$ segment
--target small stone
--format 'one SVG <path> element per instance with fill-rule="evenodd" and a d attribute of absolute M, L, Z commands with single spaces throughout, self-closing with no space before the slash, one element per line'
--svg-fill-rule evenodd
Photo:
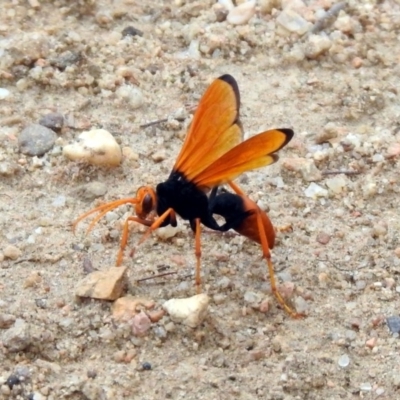
<path fill-rule="evenodd" d="M 39 124 L 48 128 L 58 133 L 60 132 L 64 124 L 64 116 L 60 113 L 50 113 L 45 115 L 39 120 Z"/>
<path fill-rule="evenodd" d="M 160 239 L 165 240 L 169 239 L 173 237 L 178 233 L 179 229 L 179 227 L 174 227 L 170 225 L 169 225 L 165 227 L 162 227 L 156 230 L 156 234 Z"/>
<path fill-rule="evenodd" d="M 310 159 L 302 158 L 286 158 L 282 160 L 282 166 L 290 171 L 300 172 L 304 180 L 310 182 L 320 181 L 322 179 L 322 175 L 316 166 L 314 160 Z"/>
<path fill-rule="evenodd" d="M 362 59 L 359 57 L 354 57 L 351 63 L 352 63 L 353 68 L 359 69 L 357 68 L 360 68 L 363 64 L 363 59 Z"/>
<path fill-rule="evenodd" d="M 400 143 L 393 143 L 391 144 L 390 144 L 387 150 L 386 157 L 388 158 L 392 158 L 396 157 L 400 155 Z"/>
<path fill-rule="evenodd" d="M 316 199 L 319 197 L 328 197 L 328 191 L 320 186 L 313 182 L 309 185 L 309 186 L 304 192 L 306 197 Z"/>
<path fill-rule="evenodd" d="M 325 245 L 329 243 L 330 239 L 330 235 L 324 232 L 320 232 L 319 234 L 318 232 L 316 239 L 318 243 Z"/>
<path fill-rule="evenodd" d="M 91 201 L 99 197 L 103 197 L 107 192 L 107 185 L 101 182 L 94 181 L 89 183 L 81 185 L 74 189 L 73 194 L 87 201 Z"/>
<path fill-rule="evenodd" d="M 365 343 L 368 348 L 372 349 L 376 346 L 378 339 L 375 337 L 373 337 L 369 339 Z"/>
<path fill-rule="evenodd" d="M 253 292 L 249 291 L 246 291 L 244 295 L 244 301 L 249 305 L 254 306 L 258 306 L 259 304 L 262 300 L 263 296 L 258 293 Z"/>
<path fill-rule="evenodd" d="M 329 190 L 334 194 L 340 194 L 347 185 L 347 180 L 345 176 L 343 175 L 339 175 L 332 178 L 326 180 L 326 184 Z"/>
<path fill-rule="evenodd" d="M 360 384 L 360 389 L 361 391 L 370 392 L 372 390 L 372 386 L 371 383 L 367 382 L 365 382 Z"/>
<path fill-rule="evenodd" d="M 5 258 L 8 258 L 13 260 L 17 260 L 21 255 L 22 254 L 21 250 L 17 247 L 13 245 L 8 245 L 4 248 L 3 253 Z"/>
<path fill-rule="evenodd" d="M 17 319 L 14 325 L 6 331 L 3 335 L 2 340 L 4 347 L 8 349 L 8 351 L 13 352 L 20 352 L 24 350 L 32 344 L 32 338 L 30 332 L 30 327 L 25 321 L 21 319 Z"/>
<path fill-rule="evenodd" d="M 338 365 L 342 368 L 346 368 L 350 363 L 350 359 L 348 355 L 347 354 L 343 354 L 339 359 L 338 361 Z"/>
<path fill-rule="evenodd" d="M 391 316 L 386 319 L 386 321 L 390 331 L 392 334 L 397 333 L 395 334 L 400 334 L 400 317 L 396 316 Z"/>
<path fill-rule="evenodd" d="M 315 141 L 317 144 L 321 144 L 329 142 L 330 140 L 335 138 L 339 136 L 340 128 L 335 125 L 334 123 L 330 122 L 328 122 L 319 133 L 316 134 Z"/>
<path fill-rule="evenodd" d="M 152 322 L 154 323 L 160 321 L 163 317 L 165 315 L 165 311 L 163 310 L 155 310 L 153 311 L 148 311 L 147 314 L 151 321 Z"/>
<path fill-rule="evenodd" d="M 396 257 L 400 258 L 400 247 L 397 247 L 394 251 L 394 252 L 396 256 Z"/>
<path fill-rule="evenodd" d="M 0 100 L 3 100 L 7 98 L 11 93 L 8 89 L 2 88 L 0 88 Z"/>
<path fill-rule="evenodd" d="M 126 275 L 127 267 L 113 267 L 106 271 L 97 271 L 88 275 L 80 282 L 78 284 L 75 294 L 80 297 L 87 297 L 105 300 L 115 300 L 120 297 L 126 285 Z"/>
<path fill-rule="evenodd" d="M 42 278 L 39 272 L 35 271 L 34 271 L 25 279 L 23 287 L 26 288 L 34 287 L 38 285 L 42 280 Z"/>
<path fill-rule="evenodd" d="M 262 313 L 268 313 L 268 312 L 270 309 L 270 301 L 269 299 L 265 299 L 260 303 L 259 310 Z"/>
<path fill-rule="evenodd" d="M 3 176 L 8 177 L 12 176 L 16 174 L 21 170 L 20 166 L 16 163 L 14 161 L 10 160 L 11 161 L 6 161 L 0 162 L 0 175 Z"/>
<path fill-rule="evenodd" d="M 305 51 L 305 56 L 309 59 L 316 59 L 328 51 L 332 45 L 332 43 L 330 39 L 326 36 L 314 35 L 310 35 L 306 44 Z"/>
<path fill-rule="evenodd" d="M 205 294 L 200 294 L 189 298 L 175 299 L 171 299 L 165 302 L 163 306 L 165 310 L 169 315 L 172 321 L 183 324 L 192 328 L 195 328 L 201 324 L 204 319 L 206 315 L 209 302 L 209 297 Z"/>
<path fill-rule="evenodd" d="M 160 162 L 166 159 L 166 153 L 165 149 L 161 149 L 152 154 L 152 156 L 151 156 L 154 162 Z"/>
<path fill-rule="evenodd" d="M 121 85 L 116 91 L 116 96 L 120 99 L 129 104 L 130 108 L 134 110 L 139 108 L 143 105 L 144 101 L 142 92 L 137 87 L 130 85 Z"/>
<path fill-rule="evenodd" d="M 112 306 L 112 310 L 113 318 L 118 321 L 129 321 L 140 311 L 140 307 L 147 309 L 151 309 L 155 306 L 155 302 L 152 300 L 140 297 L 125 296 L 118 299 L 114 302 Z"/>
<path fill-rule="evenodd" d="M 240 4 L 234 8 L 230 10 L 227 16 L 227 22 L 233 25 L 241 25 L 245 24 L 252 18 L 255 13 L 255 9 L 256 3 L 254 0 L 250 0 Z"/>
<path fill-rule="evenodd" d="M 14 315 L 10 314 L 0 313 L 0 329 L 7 329 L 15 323 L 16 318 Z"/>
<path fill-rule="evenodd" d="M 146 335 L 151 326 L 151 321 L 147 315 L 147 314 L 142 311 L 140 313 L 134 316 L 131 322 L 132 327 L 132 331 L 135 336 L 141 337 Z"/>
<path fill-rule="evenodd" d="M 150 370 L 152 369 L 152 365 L 148 362 L 144 362 L 142 365 L 143 370 Z"/>
<path fill-rule="evenodd" d="M 128 26 L 121 31 L 123 37 L 130 36 L 134 37 L 135 36 L 143 36 L 143 32 L 136 28 L 132 26 Z"/>
<path fill-rule="evenodd" d="M 289 32 L 296 33 L 301 36 L 305 34 L 312 27 L 311 23 L 307 21 L 302 17 L 295 11 L 289 7 L 287 7 L 280 13 L 276 20 L 278 24 L 279 24 Z"/>
<path fill-rule="evenodd" d="M 115 167 L 121 164 L 122 154 L 120 147 L 113 136 L 107 131 L 103 129 L 94 129 L 96 130 L 86 131 L 81 133 L 75 143 L 65 146 L 63 150 L 64 156 L 73 161 L 83 161 L 93 165 L 111 167 Z"/>
<path fill-rule="evenodd" d="M 31 156 L 41 156 L 48 152 L 53 147 L 57 137 L 56 133 L 52 130 L 38 124 L 33 124 L 28 126 L 22 131 L 18 137 L 19 149 L 23 154 Z"/>

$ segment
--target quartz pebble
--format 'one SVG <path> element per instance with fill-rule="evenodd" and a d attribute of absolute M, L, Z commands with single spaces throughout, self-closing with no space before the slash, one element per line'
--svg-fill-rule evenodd
<path fill-rule="evenodd" d="M 22 131 L 18 137 L 18 141 L 19 147 L 20 152 L 26 155 L 33 156 L 42 156 L 50 150 L 54 146 L 57 136 L 54 131 L 43 126 L 38 124 L 33 124 L 28 126 Z"/>
<path fill-rule="evenodd" d="M 194 328 L 200 325 L 204 319 L 206 315 L 209 302 L 209 297 L 205 294 L 200 294 L 189 298 L 173 299 L 166 301 L 163 305 L 163 307 L 170 317 L 172 321 Z"/>
<path fill-rule="evenodd" d="M 250 0 L 245 2 L 230 10 L 227 16 L 227 22 L 233 25 L 242 25 L 247 23 L 253 16 L 255 12 L 255 7 L 256 3 L 254 0 Z"/>
<path fill-rule="evenodd" d="M 308 186 L 310 187 L 306 188 L 304 192 L 306 197 L 316 199 L 320 197 L 327 197 L 328 195 L 328 191 L 319 185 L 313 182 Z"/>
<path fill-rule="evenodd" d="M 130 108 L 134 110 L 140 108 L 143 104 L 144 101 L 142 92 L 137 87 L 130 85 L 124 85 L 119 87 L 116 91 L 116 96 L 120 99 L 127 103 L 130 107 Z"/>
<path fill-rule="evenodd" d="M 347 354 L 343 354 L 339 359 L 338 361 L 338 365 L 342 368 L 344 368 L 348 367 L 350 363 L 350 359 L 348 355 Z"/>
<path fill-rule="evenodd" d="M 296 33 L 301 36 L 305 34 L 312 27 L 311 23 L 307 21 L 295 11 L 288 7 L 283 10 L 279 15 L 276 20 L 279 25 L 289 32 Z"/>
<path fill-rule="evenodd" d="M 4 88 L 0 88 L 0 100 L 4 100 L 5 99 L 10 95 L 10 91 L 9 90 Z"/>
<path fill-rule="evenodd" d="M 82 132 L 74 143 L 64 147 L 63 152 L 64 156 L 73 161 L 81 161 L 98 166 L 115 167 L 121 164 L 122 154 L 120 147 L 111 133 L 103 129 L 96 129 L 94 130 Z"/>

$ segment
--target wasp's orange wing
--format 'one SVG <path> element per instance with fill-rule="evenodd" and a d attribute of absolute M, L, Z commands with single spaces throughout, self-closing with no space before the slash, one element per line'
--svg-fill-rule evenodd
<path fill-rule="evenodd" d="M 189 181 L 225 153 L 242 141 L 242 131 L 239 119 L 239 114 L 240 98 L 238 86 L 234 78 L 230 75 L 223 75 L 212 83 L 206 91 L 200 101 L 182 148 L 175 163 L 173 170 L 182 173 Z"/>
<path fill-rule="evenodd" d="M 252 137 L 233 148 L 216 160 L 192 180 L 194 184 L 206 190 L 230 180 L 232 180 L 243 172 L 271 164 L 275 162 L 278 158 L 274 153 L 283 147 L 290 141 L 294 134 L 292 130 L 288 129 L 281 129 L 279 130 L 271 130 L 264 132 Z"/>

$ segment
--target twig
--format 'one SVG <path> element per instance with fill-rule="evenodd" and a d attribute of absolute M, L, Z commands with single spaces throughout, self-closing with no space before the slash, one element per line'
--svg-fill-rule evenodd
<path fill-rule="evenodd" d="M 337 16 L 341 10 L 345 8 L 347 4 L 345 1 L 334 4 L 328 11 L 327 11 L 323 17 L 316 21 L 312 29 L 311 28 L 311 33 L 315 34 L 323 29 L 329 24 L 330 20 Z"/>
<path fill-rule="evenodd" d="M 320 173 L 323 175 L 334 175 L 338 174 L 351 175 L 356 175 L 361 173 L 360 171 L 350 170 L 327 170 Z"/>
<path fill-rule="evenodd" d="M 158 120 L 152 121 L 148 123 L 143 124 L 138 127 L 142 128 L 145 128 L 162 123 L 167 122 L 168 120 L 168 118 L 162 118 L 164 119 L 160 119 Z"/>
<path fill-rule="evenodd" d="M 163 273 L 148 277 L 142 278 L 137 280 L 137 282 L 141 282 L 165 276 L 176 274 L 179 271 L 170 271 L 172 272 L 167 272 Z"/>

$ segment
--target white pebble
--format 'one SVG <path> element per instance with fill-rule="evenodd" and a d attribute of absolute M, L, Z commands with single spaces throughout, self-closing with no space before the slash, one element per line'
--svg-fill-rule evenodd
<path fill-rule="evenodd" d="M 3 100 L 9 96 L 11 92 L 7 89 L 3 88 L 0 88 L 0 100 Z"/>
<path fill-rule="evenodd" d="M 101 129 L 94 129 L 96 130 L 86 131 L 81 133 L 75 143 L 65 146 L 62 153 L 69 159 L 75 161 L 83 161 L 93 165 L 114 167 L 120 165 L 122 158 L 122 153 L 120 147 L 113 136 L 108 131 Z"/>
<path fill-rule="evenodd" d="M 164 310 L 168 313 L 172 321 L 177 323 L 181 323 L 192 328 L 199 326 L 205 318 L 209 302 L 209 297 L 205 294 L 200 294 L 189 298 L 171 299 L 165 302 L 163 306 Z"/>
<path fill-rule="evenodd" d="M 339 359 L 338 361 L 338 365 L 342 368 L 346 368 L 350 363 L 350 359 L 348 355 L 347 354 L 343 354 Z"/>
<path fill-rule="evenodd" d="M 177 233 L 179 229 L 178 227 L 174 227 L 170 225 L 169 225 L 165 227 L 162 227 L 156 230 L 156 234 L 160 239 L 165 240 L 166 240 L 175 236 Z"/>
<path fill-rule="evenodd" d="M 290 32 L 296 33 L 299 35 L 303 35 L 311 28 L 312 24 L 306 20 L 293 10 L 288 8 L 282 11 L 277 18 L 277 22 L 285 29 Z"/>
<path fill-rule="evenodd" d="M 305 196 L 311 198 L 316 199 L 319 197 L 327 197 L 328 195 L 328 191 L 319 185 L 313 182 L 309 185 L 309 186 L 305 191 Z"/>
<path fill-rule="evenodd" d="M 116 91 L 116 96 L 129 104 L 132 109 L 137 109 L 141 107 L 143 103 L 143 95 L 141 91 L 137 88 L 133 86 L 129 85 L 121 85 Z"/>
<path fill-rule="evenodd" d="M 255 7 L 256 3 L 252 0 L 253 1 L 248 1 L 239 5 L 236 7 L 230 10 L 227 16 L 227 22 L 233 25 L 241 25 L 245 24 L 251 19 L 255 12 Z"/>
<path fill-rule="evenodd" d="M 218 0 L 218 3 L 224 7 L 228 10 L 231 10 L 235 8 L 233 3 L 232 0 Z"/>
<path fill-rule="evenodd" d="M 343 190 L 344 186 L 345 188 L 347 184 L 347 182 L 346 178 L 342 175 L 341 177 L 340 175 L 326 180 L 326 184 L 328 188 L 332 193 L 336 194 L 340 194 Z"/>

